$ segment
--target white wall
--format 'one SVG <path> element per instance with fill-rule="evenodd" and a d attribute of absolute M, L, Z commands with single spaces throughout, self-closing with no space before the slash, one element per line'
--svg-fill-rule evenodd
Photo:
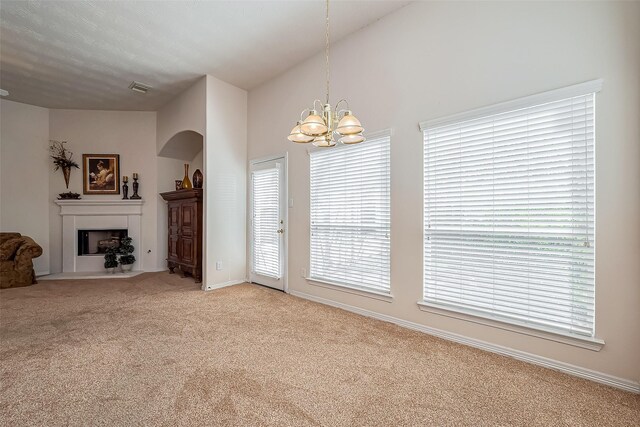
<path fill-rule="evenodd" d="M 48 156 L 49 132 L 49 113 L 48 109 L 1 99 L 0 104 L 0 201 L 0 230 L 4 232 L 15 231 L 33 238 L 43 249 L 43 254 L 34 260 L 34 268 L 37 275 L 48 274 L 50 269 L 49 260 L 49 194 L 48 179 L 53 167 Z M 61 171 L 59 171 L 60 179 L 64 182 Z"/>
<path fill-rule="evenodd" d="M 190 174 L 190 179 L 194 178 L 193 177 L 193 173 L 198 169 L 204 174 L 204 157 L 203 159 L 204 150 L 201 150 L 201 151 L 197 153 L 195 157 L 189 162 L 190 166 L 189 168 Z"/>
<path fill-rule="evenodd" d="M 208 276 L 206 284 L 208 289 L 246 280 L 246 200 L 247 158 L 247 92 L 208 75 L 206 79 L 206 118 L 206 141 L 204 149 L 205 201 L 206 207 L 205 216 L 206 220 L 205 261 Z M 216 270 L 216 262 L 222 262 L 222 270 Z"/>
<path fill-rule="evenodd" d="M 638 122 L 640 115 L 640 3 L 549 2 L 416 2 L 358 32 L 332 47 L 332 102 L 345 97 L 368 131 L 392 128 L 392 283 L 393 303 L 389 303 L 311 285 L 301 278 L 301 270 L 309 267 L 309 161 L 305 146 L 290 144 L 285 138 L 302 111 L 316 98 L 324 99 L 324 57 L 321 53 L 249 93 L 249 159 L 289 151 L 289 194 L 296 202 L 289 215 L 289 288 L 294 290 L 480 340 L 523 351 L 638 382 L 640 378 L 640 335 L 637 330 L 640 323 L 640 142 Z M 604 78 L 604 87 L 597 100 L 596 334 L 607 342 L 601 352 L 597 352 L 421 311 L 416 304 L 422 293 L 422 138 L 417 122 L 598 78 Z"/>
<path fill-rule="evenodd" d="M 211 289 L 245 280 L 246 276 L 246 203 L 247 141 L 247 92 L 208 75 L 197 82 L 189 89 L 166 105 L 158 112 L 157 129 L 157 152 L 161 152 L 169 140 L 179 133 L 185 131 L 195 131 L 204 136 L 203 150 L 195 155 L 190 162 L 190 178 L 197 167 L 204 173 L 204 198 L 203 289 Z M 166 207 L 160 206 L 158 212 L 158 232 L 161 237 L 166 230 Z M 216 270 L 216 262 L 221 262 L 222 269 Z"/>
<path fill-rule="evenodd" d="M 176 134 L 186 131 L 193 131 L 199 133 L 202 137 L 203 149 L 196 154 L 196 159 L 200 159 L 197 166 L 204 172 L 204 168 L 201 159 L 206 139 L 206 77 L 203 77 L 192 86 L 160 109 L 157 114 L 157 153 L 161 152 L 165 146 Z M 158 157 L 159 180 L 158 185 L 159 192 L 175 190 L 175 180 L 184 178 L 184 163 L 193 163 L 184 160 L 162 157 Z M 157 209 L 158 244 L 162 249 L 162 257 L 158 258 L 158 263 L 166 267 L 167 247 L 167 225 L 168 217 L 166 202 L 160 199 Z M 202 280 L 204 289 L 208 283 L 206 262 L 203 262 Z M 206 193 L 203 213 L 204 226 L 206 231 Z M 189 174 L 191 179 L 195 168 L 190 166 Z M 206 260 L 206 247 L 203 248 L 203 260 Z M 207 243 L 203 241 L 203 246 Z"/>
<path fill-rule="evenodd" d="M 180 95 L 164 106 L 157 112 L 157 152 L 159 153 L 164 145 L 175 135 L 180 132 L 187 130 L 195 131 L 204 136 L 206 131 L 206 78 L 204 76 L 192 86 Z"/>
<path fill-rule="evenodd" d="M 158 233 L 157 214 L 159 200 L 158 191 L 158 164 L 156 160 L 156 112 L 68 110 L 50 110 L 49 121 L 49 135 L 51 139 L 68 141 L 68 147 L 81 165 L 82 154 L 120 154 L 120 173 L 131 178 L 133 171 L 139 174 L 140 194 L 144 202 L 142 213 L 142 242 L 132 242 L 140 251 L 142 258 L 142 270 L 151 271 L 165 269 L 158 259 L 162 259 L 162 255 L 156 256 L 156 252 L 164 251 L 166 259 L 166 246 L 159 247 L 157 240 Z M 53 201 L 59 193 L 66 191 L 62 174 L 50 172 L 48 206 L 50 229 L 51 255 L 51 272 L 60 272 L 62 267 L 62 218 L 59 214 L 60 208 Z M 69 190 L 82 194 L 82 169 L 72 170 Z M 82 195 L 83 199 L 122 199 L 121 195 Z M 129 195 L 133 192 L 130 180 Z M 140 268 L 138 262 L 134 269 Z"/>

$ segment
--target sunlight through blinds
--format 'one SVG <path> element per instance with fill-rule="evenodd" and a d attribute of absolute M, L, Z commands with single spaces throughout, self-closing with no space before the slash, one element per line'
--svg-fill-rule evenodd
<path fill-rule="evenodd" d="M 384 293 L 390 293 L 390 137 L 388 133 L 381 137 L 370 139 L 361 144 L 320 150 L 311 152 L 311 278 L 331 283 Z"/>
<path fill-rule="evenodd" d="M 254 273 L 279 279 L 281 275 L 280 268 L 280 247 L 279 243 L 280 235 L 277 231 L 280 227 L 279 208 L 280 204 L 279 195 L 280 168 L 271 168 L 253 171 L 251 177 L 253 203 L 252 204 L 252 217 L 253 221 L 252 234 L 253 244 L 252 265 Z"/>
<path fill-rule="evenodd" d="M 424 128 L 424 301 L 442 307 L 531 327 L 591 337 L 594 332 L 594 92 L 505 112 Z"/>

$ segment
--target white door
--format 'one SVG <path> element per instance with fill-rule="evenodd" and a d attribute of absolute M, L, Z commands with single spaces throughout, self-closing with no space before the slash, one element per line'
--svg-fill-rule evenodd
<path fill-rule="evenodd" d="M 286 271 L 285 267 L 286 253 L 286 226 L 287 222 L 286 213 L 287 200 L 286 189 L 286 157 L 279 157 L 266 160 L 251 161 L 250 168 L 250 236 L 251 240 L 250 281 L 281 290 L 286 290 Z"/>

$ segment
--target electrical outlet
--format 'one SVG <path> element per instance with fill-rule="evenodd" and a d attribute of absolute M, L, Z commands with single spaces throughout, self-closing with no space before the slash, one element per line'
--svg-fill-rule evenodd
<path fill-rule="evenodd" d="M 222 271 L 222 261 L 217 261 L 216 264 L 216 270 L 220 271 L 221 269 Z"/>
<path fill-rule="evenodd" d="M 306 268 L 302 268 L 301 271 L 301 277 L 306 278 L 307 276 L 307 270 Z"/>

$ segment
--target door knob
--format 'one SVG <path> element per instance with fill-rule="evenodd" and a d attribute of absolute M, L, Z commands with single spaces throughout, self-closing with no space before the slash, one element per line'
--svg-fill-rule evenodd
<path fill-rule="evenodd" d="M 277 233 L 284 233 L 284 229 L 279 229 L 278 228 Z"/>

